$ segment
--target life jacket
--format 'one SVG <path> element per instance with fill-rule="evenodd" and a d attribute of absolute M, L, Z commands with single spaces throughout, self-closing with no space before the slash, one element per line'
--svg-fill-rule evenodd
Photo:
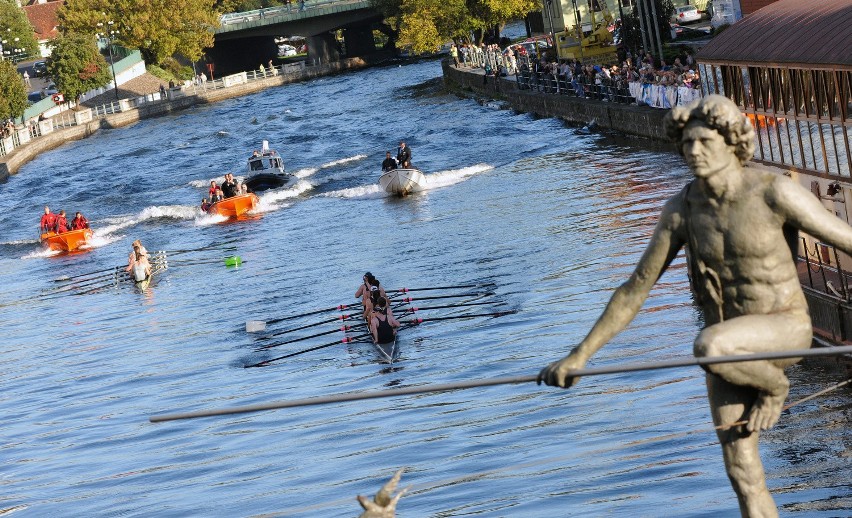
<path fill-rule="evenodd" d="M 83 216 L 79 219 L 75 218 L 72 222 L 72 230 L 77 230 L 89 228 L 89 225 L 87 220 Z"/>
<path fill-rule="evenodd" d="M 55 224 L 55 233 L 63 233 L 68 231 L 67 224 L 68 226 L 66 217 L 62 216 L 57 216 Z"/>
<path fill-rule="evenodd" d="M 395 338 L 394 329 L 387 320 L 387 309 L 380 311 L 376 309 L 376 313 L 379 313 L 385 316 L 385 320 L 375 317 L 378 321 L 378 325 L 376 327 L 377 341 L 381 344 L 392 342 Z"/>
<path fill-rule="evenodd" d="M 56 225 L 57 216 L 52 213 L 44 214 L 41 218 L 41 228 L 46 231 L 53 231 Z"/>

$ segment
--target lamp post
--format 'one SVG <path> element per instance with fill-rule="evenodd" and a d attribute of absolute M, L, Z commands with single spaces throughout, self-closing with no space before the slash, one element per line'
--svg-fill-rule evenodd
<path fill-rule="evenodd" d="M 114 60 L 112 50 L 113 39 L 120 32 L 116 29 L 113 29 L 114 21 L 110 20 L 106 23 L 106 27 L 102 22 L 97 23 L 97 27 L 104 32 L 98 32 L 96 36 L 107 40 L 107 44 L 114 83 L 114 89 L 116 100 L 119 100 L 117 81 L 114 65 Z"/>

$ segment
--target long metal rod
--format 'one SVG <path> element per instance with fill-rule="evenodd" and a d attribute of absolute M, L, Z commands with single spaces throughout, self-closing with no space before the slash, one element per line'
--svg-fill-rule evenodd
<path fill-rule="evenodd" d="M 419 386 L 380 391 L 341 394 L 220 409 L 206 410 L 183 413 L 156 415 L 149 417 L 150 422 L 158 422 L 256 412 L 269 410 L 392 397 L 417 394 L 502 385 L 528 383 L 537 381 L 537 375 L 506 377 Z M 852 354 L 852 346 L 833 347 L 760 353 L 758 354 L 679 359 L 637 364 L 626 364 L 574 370 L 569 373 L 573 377 L 612 374 L 714 364 L 792 358 L 828 356 Z"/>

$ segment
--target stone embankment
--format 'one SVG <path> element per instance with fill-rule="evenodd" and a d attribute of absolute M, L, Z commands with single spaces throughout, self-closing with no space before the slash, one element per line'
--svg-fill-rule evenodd
<path fill-rule="evenodd" d="M 658 109 L 580 98 L 570 95 L 549 94 L 533 90 L 520 90 L 514 76 L 499 78 L 496 82 L 492 76 L 484 83 L 484 70 L 476 68 L 457 68 L 451 65 L 445 60 L 442 65 L 445 84 L 452 90 L 473 93 L 480 96 L 504 100 L 516 111 L 535 114 L 542 117 L 555 117 L 573 123 L 588 125 L 593 124 L 599 127 L 661 142 L 670 142 L 663 129 L 663 119 L 669 110 Z"/>
<path fill-rule="evenodd" d="M 18 146 L 8 154 L 0 158 L 0 181 L 4 181 L 22 166 L 40 154 L 58 147 L 67 142 L 82 139 L 102 129 L 111 129 L 123 127 L 147 118 L 160 116 L 201 104 L 211 103 L 258 92 L 268 88 L 367 67 L 375 63 L 361 58 L 351 58 L 342 61 L 304 68 L 297 72 L 275 75 L 218 89 L 205 89 L 201 87 L 186 86 L 168 100 L 147 103 L 97 118 L 83 112 L 84 117 L 79 117 L 80 123 L 70 127 L 58 129 L 28 141 L 25 145 Z"/>

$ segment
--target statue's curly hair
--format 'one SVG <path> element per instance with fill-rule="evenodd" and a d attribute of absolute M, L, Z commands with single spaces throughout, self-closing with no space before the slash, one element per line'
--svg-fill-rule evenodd
<path fill-rule="evenodd" d="M 727 144 L 735 147 L 735 153 L 742 165 L 752 158 L 755 150 L 755 132 L 747 117 L 742 114 L 737 105 L 724 96 L 713 94 L 698 100 L 684 107 L 674 107 L 664 120 L 664 128 L 668 136 L 673 139 L 682 155 L 682 137 L 684 129 L 691 120 L 700 120 L 723 136 Z"/>

